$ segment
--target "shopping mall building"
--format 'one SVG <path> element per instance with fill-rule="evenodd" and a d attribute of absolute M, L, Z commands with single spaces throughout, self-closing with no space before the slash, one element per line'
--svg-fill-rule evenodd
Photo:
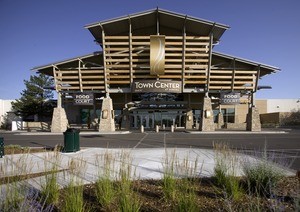
<path fill-rule="evenodd" d="M 33 70 L 53 76 L 58 97 L 57 106 L 53 112 L 51 132 L 64 132 L 67 126 L 78 125 L 85 128 L 92 128 L 101 131 L 114 131 L 121 128 L 129 130 L 138 129 L 142 126 L 147 130 L 154 129 L 158 126 L 166 128 L 174 127 L 188 130 L 213 131 L 219 128 L 233 128 L 244 126 L 245 130 L 256 131 L 260 130 L 259 114 L 254 99 L 255 93 L 262 87 L 258 86 L 259 78 L 280 70 L 275 67 L 214 51 L 214 46 L 219 44 L 221 37 L 229 26 L 160 9 L 156 9 L 91 24 L 85 26 L 93 36 L 95 41 L 101 48 L 98 52 L 34 68 Z"/>

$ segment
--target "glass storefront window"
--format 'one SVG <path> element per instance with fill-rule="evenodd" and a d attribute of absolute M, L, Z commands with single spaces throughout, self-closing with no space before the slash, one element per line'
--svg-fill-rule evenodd
<path fill-rule="evenodd" d="M 234 123 L 235 109 L 233 108 L 228 108 L 227 107 L 226 112 L 224 115 L 224 122 L 227 123 Z"/>

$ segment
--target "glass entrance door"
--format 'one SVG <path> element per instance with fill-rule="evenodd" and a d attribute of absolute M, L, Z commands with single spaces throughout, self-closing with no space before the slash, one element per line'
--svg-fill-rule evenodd
<path fill-rule="evenodd" d="M 177 117 L 177 110 L 175 114 L 173 111 L 173 113 L 169 111 L 164 111 L 162 112 L 161 113 L 161 126 L 170 127 L 172 126 L 170 125 L 175 125 L 176 115 Z"/>
<path fill-rule="evenodd" d="M 133 118 L 131 125 L 135 128 L 140 128 L 142 124 L 145 128 L 151 129 L 154 129 L 156 125 L 161 126 L 170 127 L 173 125 L 181 126 L 182 124 L 183 111 L 177 111 L 173 110 L 175 111 L 134 111 L 132 116 Z"/>

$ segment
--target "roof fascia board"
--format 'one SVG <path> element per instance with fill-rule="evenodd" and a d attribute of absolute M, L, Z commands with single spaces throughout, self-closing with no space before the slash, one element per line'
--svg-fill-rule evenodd
<path fill-rule="evenodd" d="M 156 8 L 155 10 L 149 10 L 142 12 L 131 14 L 125 16 L 121 16 L 116 18 L 106 20 L 98 22 L 96 22 L 89 24 L 84 27 L 87 29 L 92 28 L 98 26 L 99 26 L 99 24 L 103 25 L 108 24 L 115 22 L 126 20 L 130 17 L 131 19 L 137 17 L 150 14 L 154 12 L 156 12 Z"/>
<path fill-rule="evenodd" d="M 87 58 L 102 54 L 102 52 L 97 52 L 95 53 L 89 54 L 81 56 L 68 59 L 60 61 L 59 61 L 49 64 L 41 66 L 38 66 L 31 69 L 33 71 L 37 71 L 41 69 L 45 69 L 51 67 L 61 65 L 68 63 L 73 62 L 77 60 L 83 60 Z"/>
<path fill-rule="evenodd" d="M 166 10 L 159 9 L 160 12 L 165 14 L 172 15 L 176 17 L 183 18 L 181 19 L 186 19 L 190 21 L 198 22 L 199 23 L 213 25 L 215 24 L 216 27 L 224 28 L 225 29 L 229 29 L 230 27 L 230 26 L 223 24 L 211 21 L 204 19 L 201 18 L 201 19 L 191 16 L 186 15 L 179 13 L 177 13 Z"/>
<path fill-rule="evenodd" d="M 218 27 L 222 28 L 226 30 L 230 28 L 228 25 L 223 24 L 210 21 L 204 19 L 200 19 L 195 17 L 185 15 L 178 13 L 173 12 L 166 10 L 160 9 L 155 8 L 155 9 L 145 11 L 137 13 L 131 14 L 129 15 L 131 19 L 132 18 L 133 18 L 146 15 L 157 12 L 157 11 L 160 13 L 174 16 L 179 18 L 186 19 L 190 21 L 198 22 L 199 23 L 213 25 L 214 23 L 216 27 Z M 122 21 L 128 19 L 128 15 L 127 16 L 123 16 L 116 18 L 106 20 L 98 22 L 95 22 L 91 24 L 86 25 L 85 28 L 87 29 L 99 26 L 99 24 L 103 25 L 119 21 Z"/>

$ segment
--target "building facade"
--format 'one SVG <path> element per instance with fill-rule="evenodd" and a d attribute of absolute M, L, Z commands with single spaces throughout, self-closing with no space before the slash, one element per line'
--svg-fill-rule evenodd
<path fill-rule="evenodd" d="M 157 126 L 166 127 L 176 126 L 188 129 L 195 129 L 203 131 L 211 131 L 224 126 L 221 121 L 231 123 L 246 123 L 246 114 L 237 115 L 236 109 L 241 104 L 246 105 L 248 117 L 247 124 L 248 130 L 255 131 L 260 130 L 259 117 L 254 102 L 254 95 L 260 88 L 258 84 L 260 77 L 276 72 L 278 68 L 229 55 L 213 51 L 214 46 L 219 44 L 221 36 L 230 26 L 168 11 L 157 9 L 146 11 L 118 18 L 91 24 L 85 26 L 92 34 L 96 43 L 100 46 L 99 52 L 34 68 L 34 70 L 54 77 L 56 90 L 58 94 L 58 104 L 54 112 L 52 122 L 52 132 L 61 132 L 65 130 L 68 124 L 79 124 L 84 125 L 88 128 L 96 128 L 100 131 L 113 131 L 117 128 L 136 129 L 142 126 L 149 129 L 153 129 Z"/>
<path fill-rule="evenodd" d="M 13 100 L 6 100 L 0 99 L 0 124 L 1 126 L 5 124 L 6 124 L 7 120 L 8 122 L 9 117 L 8 112 L 11 112 L 12 111 L 12 107 L 11 102 L 12 104 Z"/>

